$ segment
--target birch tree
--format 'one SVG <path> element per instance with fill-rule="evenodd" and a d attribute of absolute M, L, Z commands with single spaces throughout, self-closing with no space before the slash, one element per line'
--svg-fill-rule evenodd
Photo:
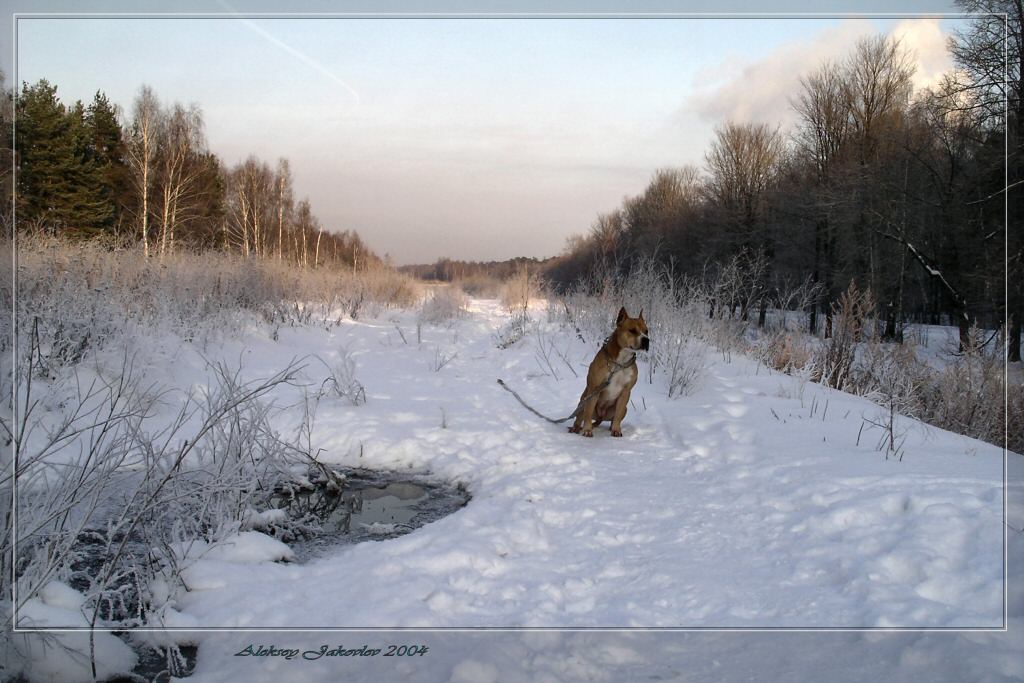
<path fill-rule="evenodd" d="M 135 99 L 129 137 L 126 147 L 128 165 L 131 170 L 133 186 L 139 202 L 139 229 L 143 244 L 144 254 L 147 258 L 150 254 L 149 231 L 151 193 L 155 172 L 155 163 L 161 124 L 161 113 L 159 101 L 151 88 L 144 84 Z"/>
<path fill-rule="evenodd" d="M 276 191 L 275 195 L 276 205 L 277 233 L 277 257 L 280 262 L 283 258 L 284 242 L 284 237 L 286 222 L 290 220 L 293 209 L 292 180 L 289 161 L 284 158 L 279 158 L 275 178 Z"/>
<path fill-rule="evenodd" d="M 201 161 L 201 156 L 205 151 L 202 116 L 198 106 L 194 105 L 187 108 L 176 103 L 164 118 L 159 145 L 160 171 L 159 175 L 161 216 L 160 254 L 161 258 L 169 251 L 173 250 L 175 241 L 175 230 L 190 207 L 189 202 L 194 199 L 202 189 L 198 181 L 203 177 L 205 169 Z"/>

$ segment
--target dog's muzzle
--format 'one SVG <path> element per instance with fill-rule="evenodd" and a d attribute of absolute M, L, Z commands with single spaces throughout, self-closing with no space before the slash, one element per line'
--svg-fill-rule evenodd
<path fill-rule="evenodd" d="M 649 337 L 645 336 L 641 338 L 641 342 L 640 349 L 645 351 L 649 349 L 650 342 Z"/>

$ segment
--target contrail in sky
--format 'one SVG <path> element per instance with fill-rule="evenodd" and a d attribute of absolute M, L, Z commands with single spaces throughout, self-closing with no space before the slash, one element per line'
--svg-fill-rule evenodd
<path fill-rule="evenodd" d="M 351 86 L 323 65 L 270 33 L 248 18 L 239 14 L 236 18 L 248 27 L 278 47 L 340 86 L 353 97 L 357 105 L 361 104 L 360 94 Z M 234 14 L 239 12 L 232 7 L 228 3 L 221 0 L 220 4 Z"/>

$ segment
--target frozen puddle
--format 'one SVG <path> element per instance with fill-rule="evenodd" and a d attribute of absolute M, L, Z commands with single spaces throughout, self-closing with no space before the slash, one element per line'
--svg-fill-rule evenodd
<path fill-rule="evenodd" d="M 345 477 L 345 486 L 340 492 L 321 485 L 313 490 L 283 494 L 274 500 L 276 504 L 287 511 L 292 519 L 312 521 L 320 526 L 320 530 L 309 538 L 289 542 L 299 562 L 317 557 L 335 546 L 397 537 L 454 512 L 467 504 L 470 497 L 463 486 L 429 481 L 424 477 L 395 472 L 348 469 L 334 470 Z"/>
<path fill-rule="evenodd" d="M 424 475 L 414 475 L 398 472 L 335 468 L 334 473 L 345 476 L 345 484 L 341 491 L 330 489 L 321 482 L 313 481 L 315 489 L 280 494 L 273 501 L 277 507 L 287 510 L 291 519 L 311 523 L 318 527 L 317 531 L 307 538 L 289 541 L 298 562 L 304 562 L 322 555 L 339 546 L 366 541 L 377 541 L 397 537 L 454 512 L 467 504 L 470 496 L 463 486 L 431 481 Z M 141 649 L 139 662 L 131 678 L 115 678 L 110 683 L 128 683 L 135 680 L 168 680 L 166 659 L 164 653 Z M 179 677 L 188 677 L 195 663 L 196 647 L 182 647 L 184 669 L 175 673 Z"/>

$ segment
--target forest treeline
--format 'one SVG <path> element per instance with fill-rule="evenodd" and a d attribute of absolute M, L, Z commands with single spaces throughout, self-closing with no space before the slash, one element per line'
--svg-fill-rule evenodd
<path fill-rule="evenodd" d="M 625 199 L 620 208 L 597 217 L 588 233 L 571 237 L 564 253 L 546 270 L 548 280 L 563 291 L 594 273 L 628 273 L 633 264 L 653 257 L 678 277 L 713 280 L 724 265 L 746 262 L 751 276 L 743 300 L 757 301 L 762 325 L 766 308 L 779 304 L 780 292 L 806 281 L 815 294 L 808 307 L 810 330 L 829 334 L 832 307 L 851 283 L 875 297 L 888 339 L 900 339 L 906 321 L 960 325 L 964 340 L 970 326 L 1006 330 L 1004 263 L 1009 263 L 1010 359 L 1019 361 L 1022 307 L 1021 155 L 1021 1 L 963 2 L 966 12 L 1009 12 L 1007 24 L 1002 15 L 977 16 L 949 44 L 958 68 L 932 89 L 913 91 L 914 55 L 896 39 L 883 36 L 863 38 L 844 59 L 822 63 L 805 75 L 789 98 L 798 120 L 792 131 L 748 123 L 725 122 L 717 128 L 702 169 L 692 166 L 657 170 L 643 194 Z M 1008 36 L 1009 71 L 1004 71 L 1004 28 Z"/>
<path fill-rule="evenodd" d="M 23 83 L 16 98 L 0 74 L 3 101 L 0 113 L 0 172 L 7 197 L 16 189 L 14 204 L 0 204 L 0 214 L 9 235 L 14 217 L 18 232 L 38 232 L 70 239 L 100 239 L 114 247 L 139 245 L 146 255 L 160 258 L 177 249 L 205 250 L 213 249 L 310 267 L 335 265 L 358 269 L 381 262 L 355 231 L 334 231 L 321 224 L 307 198 L 296 201 L 289 161 L 282 157 L 273 166 L 253 155 L 230 167 L 208 148 L 201 109 L 195 104 L 162 103 L 151 88 L 143 85 L 126 115 L 100 91 L 90 103 L 63 104 L 54 85 L 43 79 L 34 84 Z"/>
<path fill-rule="evenodd" d="M 510 279 L 526 269 L 539 274 L 556 261 L 557 257 L 542 259 L 527 257 L 517 257 L 499 261 L 470 261 L 442 258 L 431 264 L 418 264 L 399 266 L 398 271 L 419 279 L 446 282 L 462 281 L 475 278 L 490 278 L 503 281 Z"/>

